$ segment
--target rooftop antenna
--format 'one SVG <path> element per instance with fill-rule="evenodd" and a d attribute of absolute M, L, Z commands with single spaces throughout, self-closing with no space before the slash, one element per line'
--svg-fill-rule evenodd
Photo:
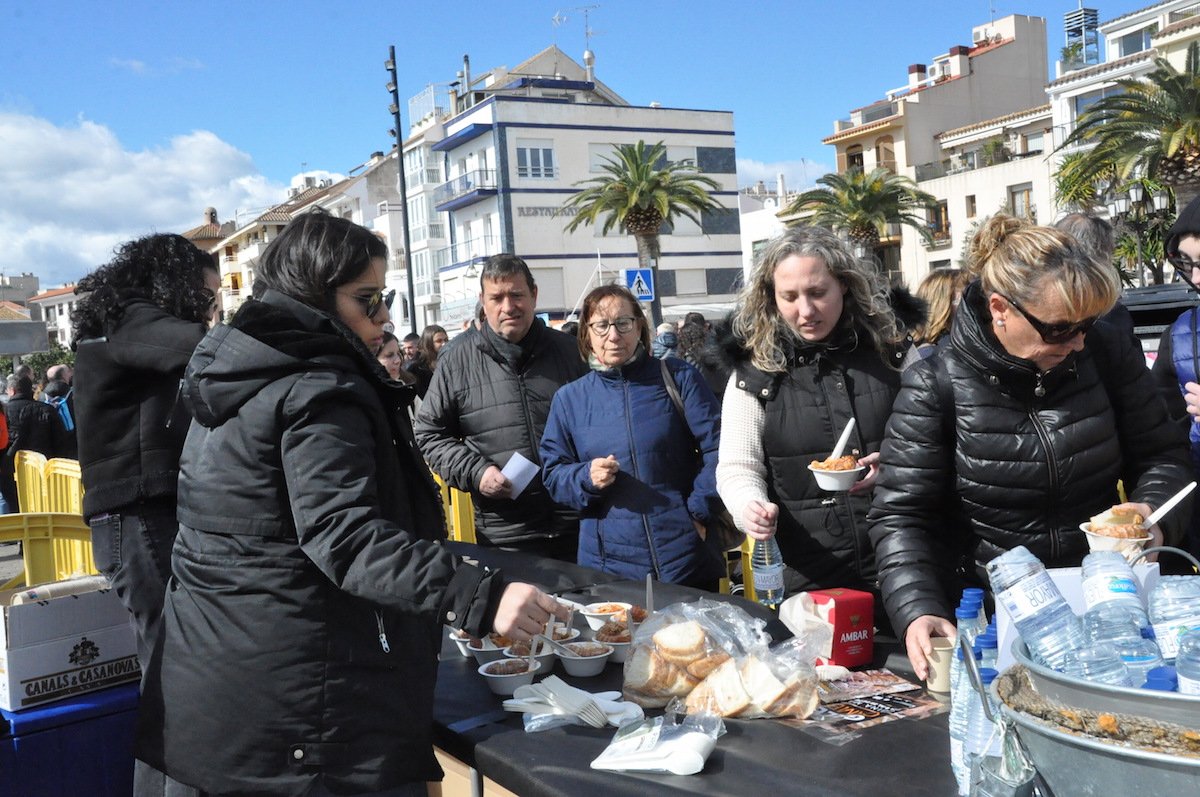
<path fill-rule="evenodd" d="M 590 50 L 590 38 L 599 32 L 594 30 L 590 27 L 589 20 L 589 11 L 601 8 L 599 4 L 595 4 L 587 6 L 578 7 L 573 10 L 583 12 L 584 18 L 585 50 Z"/>

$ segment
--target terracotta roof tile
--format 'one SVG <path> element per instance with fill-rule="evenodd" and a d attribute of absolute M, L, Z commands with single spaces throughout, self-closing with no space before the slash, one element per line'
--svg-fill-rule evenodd
<path fill-rule="evenodd" d="M 71 285 L 45 291 L 30 298 L 28 301 L 33 302 L 42 301 L 62 296 L 66 294 L 73 294 L 75 291 L 75 285 Z"/>

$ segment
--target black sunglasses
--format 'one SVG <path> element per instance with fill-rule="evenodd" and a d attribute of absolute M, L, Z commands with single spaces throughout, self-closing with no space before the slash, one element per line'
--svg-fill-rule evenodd
<path fill-rule="evenodd" d="M 1018 310 L 1038 333 L 1044 342 L 1053 345 L 1060 344 L 1070 341 L 1077 335 L 1087 333 L 1098 320 L 1098 316 L 1089 317 L 1077 322 L 1067 322 L 1045 323 L 1030 313 L 1016 301 L 1003 294 L 998 294 Z"/>
<path fill-rule="evenodd" d="M 353 299 L 363 306 L 367 318 L 374 320 L 384 306 L 390 307 L 396 293 L 396 289 L 386 291 L 380 290 L 366 297 L 356 294 L 349 294 Z"/>
<path fill-rule="evenodd" d="M 1200 261 L 1196 261 L 1185 255 L 1178 253 L 1172 255 L 1167 255 L 1166 259 L 1185 281 L 1190 283 L 1193 269 L 1200 266 Z"/>

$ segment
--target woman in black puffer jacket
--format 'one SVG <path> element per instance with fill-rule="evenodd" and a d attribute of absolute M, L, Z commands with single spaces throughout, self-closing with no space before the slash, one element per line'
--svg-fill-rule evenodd
<path fill-rule="evenodd" d="M 1095 320 L 1111 308 L 1119 293 L 1114 269 L 1094 262 L 1065 234 L 998 214 L 978 232 L 971 257 L 979 277 L 965 291 L 949 337 L 932 357 L 906 370 L 881 449 L 880 472 L 869 517 L 886 607 L 897 632 L 904 634 L 909 657 L 919 677 L 924 677 L 931 635 L 953 636 L 951 597 L 967 582 L 978 582 L 976 568 L 1008 549 L 1022 544 L 1050 567 L 1078 565 L 1089 548 L 1078 524 L 1118 502 L 1117 482 L 1122 479 L 1133 506 L 1145 516 L 1191 479 L 1183 440 L 1168 423 L 1166 409 L 1129 337 Z M 1186 511 L 1178 511 L 1152 533 L 1177 540 Z"/>

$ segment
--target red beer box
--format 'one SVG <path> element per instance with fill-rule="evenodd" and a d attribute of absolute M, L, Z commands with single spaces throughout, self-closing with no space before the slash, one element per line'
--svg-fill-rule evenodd
<path fill-rule="evenodd" d="M 872 663 L 873 657 L 873 605 L 874 599 L 871 593 L 851 589 L 836 588 L 809 591 L 817 615 L 833 627 L 832 651 L 828 658 L 817 658 L 817 664 L 830 664 L 853 667 Z"/>

